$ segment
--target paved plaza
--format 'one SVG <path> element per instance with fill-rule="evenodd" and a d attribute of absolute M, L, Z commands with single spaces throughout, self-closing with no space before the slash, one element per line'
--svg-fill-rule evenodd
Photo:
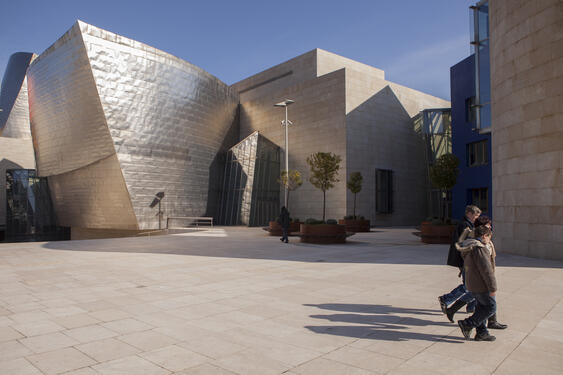
<path fill-rule="evenodd" d="M 506 331 L 491 331 L 498 339 L 491 343 L 464 340 L 457 325 L 449 322 L 439 309 L 436 297 L 458 285 L 457 270 L 445 265 L 448 245 L 423 245 L 409 228 L 377 229 L 351 237 L 348 245 L 322 245 L 302 244 L 294 236 L 287 245 L 258 228 L 225 227 L 211 230 L 162 236 L 63 242 L 0 244 L 0 374 L 16 375 L 51 374 L 85 375 L 236 374 L 321 374 L 561 374 L 563 367 L 563 263 L 501 254 L 497 258 L 499 321 L 510 325 Z M 460 320 L 468 315 L 464 312 L 455 315 Z"/>

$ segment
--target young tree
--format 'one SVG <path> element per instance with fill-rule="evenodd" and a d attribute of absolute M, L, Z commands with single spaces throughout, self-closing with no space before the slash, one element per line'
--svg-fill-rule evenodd
<path fill-rule="evenodd" d="M 363 178 L 361 173 L 359 172 L 352 172 L 348 181 L 347 182 L 347 187 L 354 195 L 353 217 L 356 219 L 356 214 L 355 216 L 356 208 L 356 195 L 361 191 Z"/>
<path fill-rule="evenodd" d="M 303 182 L 301 173 L 296 170 L 288 170 L 290 171 L 283 170 L 277 182 L 284 187 L 287 187 L 288 192 L 287 203 L 287 208 L 289 211 L 289 200 L 290 192 L 295 190 L 301 186 Z"/>
<path fill-rule="evenodd" d="M 332 153 L 317 152 L 317 153 L 311 155 L 306 159 L 310 167 L 311 175 L 309 179 L 312 185 L 323 191 L 323 221 L 325 221 L 326 195 L 326 191 L 335 186 L 334 183 L 338 182 L 337 175 L 340 167 L 341 157 Z"/>
<path fill-rule="evenodd" d="M 446 192 L 454 187 L 459 173 L 458 167 L 459 163 L 459 159 L 453 154 L 444 154 L 437 159 L 433 166 L 430 167 L 430 179 L 433 186 L 439 189 L 443 198 L 443 202 L 446 198 Z M 441 204 L 440 210 L 442 214 L 442 221 L 444 222 L 447 216 L 444 202 Z"/>

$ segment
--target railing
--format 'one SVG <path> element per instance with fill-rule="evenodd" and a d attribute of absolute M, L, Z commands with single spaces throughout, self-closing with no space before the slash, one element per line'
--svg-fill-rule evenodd
<path fill-rule="evenodd" d="M 166 229 L 172 229 L 193 228 L 200 229 L 200 227 L 206 228 L 213 227 L 213 217 L 167 217 L 166 225 Z M 171 221 L 179 221 L 181 220 L 188 223 L 182 226 L 176 227 L 171 226 Z"/>

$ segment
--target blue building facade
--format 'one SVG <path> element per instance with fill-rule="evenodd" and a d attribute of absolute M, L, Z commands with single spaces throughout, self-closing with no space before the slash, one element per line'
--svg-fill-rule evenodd
<path fill-rule="evenodd" d="M 484 214 L 492 218 L 492 181 L 491 158 L 491 133 L 486 129 L 477 129 L 477 116 L 478 116 L 476 96 L 476 78 L 475 55 L 473 54 L 450 68 L 452 116 L 452 153 L 457 156 L 460 161 L 459 168 L 460 172 L 455 186 L 452 191 L 452 217 L 457 218 L 463 217 L 465 205 L 474 204 L 481 208 Z M 482 111 L 481 118 L 485 115 Z"/>

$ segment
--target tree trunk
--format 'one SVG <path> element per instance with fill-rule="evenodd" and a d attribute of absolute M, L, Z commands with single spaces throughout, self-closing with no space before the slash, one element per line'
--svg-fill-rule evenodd
<path fill-rule="evenodd" d="M 353 218 L 356 219 L 355 211 L 356 209 L 356 193 L 354 193 L 354 203 L 353 214 Z"/>
<path fill-rule="evenodd" d="M 288 188 L 287 195 L 287 205 L 286 209 L 289 211 L 289 201 L 290 195 L 290 191 Z"/>
<path fill-rule="evenodd" d="M 325 221 L 325 203 L 326 193 L 323 189 L 323 221 Z"/>

